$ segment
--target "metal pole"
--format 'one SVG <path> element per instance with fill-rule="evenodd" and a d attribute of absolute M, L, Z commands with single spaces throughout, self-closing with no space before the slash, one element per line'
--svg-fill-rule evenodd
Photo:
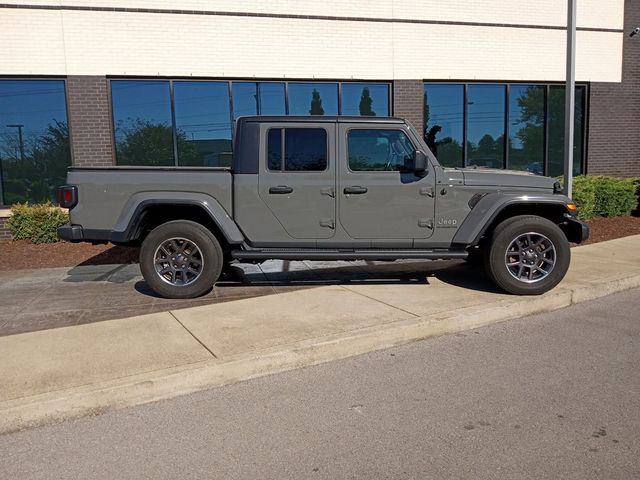
<path fill-rule="evenodd" d="M 20 125 L 18 128 L 19 139 L 20 149 L 20 157 L 22 162 L 24 162 L 25 156 L 24 146 L 23 133 L 23 125 Z"/>
<path fill-rule="evenodd" d="M 6 127 L 15 128 L 19 129 L 18 130 L 19 148 L 20 156 L 20 160 L 24 162 L 25 156 L 24 145 L 23 134 L 23 130 L 22 130 L 24 126 L 23 124 L 8 124 L 10 125 L 6 125 Z"/>
<path fill-rule="evenodd" d="M 567 31 L 566 68 L 565 109 L 564 155 L 564 193 L 571 198 L 572 192 L 574 128 L 575 83 L 575 54 L 576 32 L 576 0 L 567 0 L 568 4 Z"/>

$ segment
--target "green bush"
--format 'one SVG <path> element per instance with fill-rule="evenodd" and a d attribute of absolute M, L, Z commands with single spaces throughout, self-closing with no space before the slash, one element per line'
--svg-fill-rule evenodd
<path fill-rule="evenodd" d="M 573 199 L 579 207 L 579 218 L 585 220 L 596 216 L 611 217 L 629 215 L 637 207 L 638 199 L 636 191 L 640 182 L 633 183 L 639 179 L 627 179 L 605 176 L 576 176 L 573 182 Z"/>
<path fill-rule="evenodd" d="M 637 200 L 635 208 L 636 210 L 640 210 L 640 177 L 632 177 L 627 179 L 627 181 L 633 185 L 635 190 L 635 194 L 637 198 Z"/>
<path fill-rule="evenodd" d="M 56 230 L 59 226 L 63 225 L 69 222 L 69 214 L 61 208 L 53 206 L 49 201 L 48 203 L 31 205 L 27 203 L 14 205 L 11 209 L 11 215 L 7 221 L 7 225 L 12 235 L 13 239 L 27 239 L 37 243 L 50 243 L 58 241 Z"/>

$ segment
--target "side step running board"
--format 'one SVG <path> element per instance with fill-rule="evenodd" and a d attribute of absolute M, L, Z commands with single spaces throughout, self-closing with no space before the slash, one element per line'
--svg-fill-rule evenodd
<path fill-rule="evenodd" d="M 468 252 L 464 250 L 439 250 L 361 249 L 350 250 L 340 249 L 253 249 L 249 250 L 236 250 L 231 252 L 232 257 L 237 259 L 254 260 L 280 259 L 285 260 L 385 260 L 408 259 L 463 259 L 468 256 Z"/>

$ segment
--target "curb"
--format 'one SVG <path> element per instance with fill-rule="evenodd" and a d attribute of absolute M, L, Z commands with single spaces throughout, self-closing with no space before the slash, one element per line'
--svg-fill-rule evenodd
<path fill-rule="evenodd" d="M 640 286 L 640 274 L 617 278 L 605 284 L 584 283 L 572 288 L 559 287 L 541 297 L 528 297 L 526 301 L 501 300 L 491 303 L 420 317 L 302 341 L 286 346 L 279 346 L 239 358 L 231 358 L 224 362 L 206 361 L 130 376 L 116 380 L 66 389 L 7 401 L 0 403 L 0 435 L 25 429 L 89 415 L 98 415 L 108 411 L 157 401 L 267 375 L 319 364 L 418 341 L 431 337 L 469 330 L 517 318 L 556 310 L 611 294 Z"/>

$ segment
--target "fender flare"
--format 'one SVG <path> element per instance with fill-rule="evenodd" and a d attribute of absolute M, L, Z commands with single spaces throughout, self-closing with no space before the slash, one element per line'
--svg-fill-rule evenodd
<path fill-rule="evenodd" d="M 244 242 L 245 238 L 236 223 L 218 201 L 210 195 L 199 193 L 177 192 L 163 192 L 143 192 L 132 195 L 124 205 L 111 233 L 111 241 L 118 242 L 126 242 L 131 240 L 139 224 L 144 210 L 150 206 L 161 205 L 184 205 L 197 206 L 203 210 L 219 228 L 228 243 L 233 244 L 240 244 Z"/>
<path fill-rule="evenodd" d="M 537 205 L 558 205 L 564 207 L 566 212 L 566 204 L 571 202 L 568 196 L 557 194 L 547 194 L 527 195 L 519 193 L 511 193 L 495 192 L 484 195 L 471 210 L 452 239 L 452 244 L 457 245 L 472 246 L 476 245 L 497 216 L 507 207 L 515 205 L 524 205 L 528 206 Z"/>

